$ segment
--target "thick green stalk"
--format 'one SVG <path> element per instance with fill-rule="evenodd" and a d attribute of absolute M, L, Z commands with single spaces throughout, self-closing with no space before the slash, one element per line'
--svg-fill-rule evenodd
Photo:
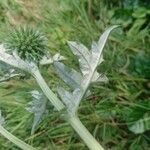
<path fill-rule="evenodd" d="M 19 147 L 24 150 L 38 150 L 29 145 L 24 142 L 13 135 L 5 129 L 0 125 L 0 134 L 1 134 L 6 138 Z"/>
<path fill-rule="evenodd" d="M 79 135 L 89 148 L 91 150 L 105 150 L 102 147 L 90 133 L 86 128 L 81 122 L 78 117 L 74 116 L 70 116 L 72 117 L 68 117 L 67 120 L 71 125 L 74 129 Z M 32 73 L 35 78 L 37 82 L 41 88 L 43 92 L 54 106 L 58 111 L 59 111 L 65 108 L 65 106 L 58 98 L 50 89 L 43 78 L 38 69 L 36 71 L 32 72 Z"/>

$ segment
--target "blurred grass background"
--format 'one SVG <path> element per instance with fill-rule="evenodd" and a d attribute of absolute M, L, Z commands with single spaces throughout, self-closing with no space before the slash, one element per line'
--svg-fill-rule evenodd
<path fill-rule="evenodd" d="M 104 55 L 105 61 L 98 69 L 109 77 L 109 83 L 102 85 L 93 85 L 91 88 L 92 94 L 87 100 L 82 102 L 80 107 L 79 114 L 82 121 L 85 125 L 96 138 L 106 149 L 115 150 L 122 150 L 126 149 L 133 150 L 150 150 L 150 49 L 149 51 L 150 43 L 150 5 L 148 0 L 110 0 L 42 0 L 0 0 L 0 42 L 3 42 L 13 27 L 23 25 L 30 25 L 42 31 L 49 38 L 49 47 L 52 53 L 58 52 L 67 57 L 66 63 L 74 68 L 78 68 L 77 60 L 74 58 L 67 45 L 67 40 L 79 41 L 86 45 L 90 48 L 91 42 L 97 40 L 102 32 L 108 27 L 114 24 L 121 24 L 123 29 L 118 29 L 112 33 L 104 50 Z M 43 120 L 40 124 L 34 135 L 30 135 L 33 119 L 33 115 L 26 110 L 27 103 L 32 100 L 29 92 L 35 89 L 40 90 L 34 79 L 29 77 L 25 78 L 17 78 L 17 77 L 6 82 L 0 82 L 0 108 L 6 120 L 5 127 L 12 133 L 26 142 L 42 150 L 86 150 L 88 149 L 70 126 L 59 117 L 59 113 L 51 111 L 45 115 Z M 48 84 L 56 91 L 56 87 L 63 82 L 57 78 L 56 73 L 53 66 L 40 68 Z M 1 136 L 0 139 L 0 150 L 18 150 L 18 148 Z M 7 71 L 9 66 L 0 65 L 0 75 L 3 76 Z"/>

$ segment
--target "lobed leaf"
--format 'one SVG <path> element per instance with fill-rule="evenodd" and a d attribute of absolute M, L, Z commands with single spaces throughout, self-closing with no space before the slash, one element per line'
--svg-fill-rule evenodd
<path fill-rule="evenodd" d="M 92 51 L 91 49 L 92 56 L 91 61 L 93 68 L 95 68 L 103 61 L 103 57 L 102 52 L 109 36 L 109 35 L 113 29 L 118 28 L 116 27 L 120 27 L 118 25 L 114 25 L 114 26 L 108 28 L 100 37 L 98 41 L 99 42 L 93 42 L 92 45 Z"/>
<path fill-rule="evenodd" d="M 107 77 L 97 72 L 97 67 L 103 60 L 103 58 L 102 51 L 105 45 L 109 35 L 112 30 L 119 26 L 112 26 L 105 31 L 99 39 L 98 42 L 93 42 L 91 47 L 91 51 L 88 50 L 83 44 L 75 42 L 69 41 L 68 43 L 70 48 L 74 55 L 76 55 L 78 58 L 81 71 L 83 75 L 84 76 L 82 76 L 74 70 L 72 69 L 70 69 L 63 64 L 58 62 L 56 63 L 54 63 L 56 67 L 58 73 L 63 80 L 74 89 L 73 93 L 71 94 L 67 94 L 69 93 L 65 91 L 61 89 L 62 90 L 58 91 L 60 96 L 68 107 L 69 111 L 71 108 L 73 113 L 76 112 L 80 102 L 83 97 L 87 95 L 86 93 L 88 92 L 89 94 L 88 88 L 91 83 L 100 82 L 104 82 L 108 81 Z M 67 99 L 64 97 L 67 96 Z"/>
<path fill-rule="evenodd" d="M 108 82 L 108 78 L 105 76 L 107 75 L 99 74 L 96 70 L 92 78 L 92 81 L 90 82 L 94 83 L 107 82 Z"/>
<path fill-rule="evenodd" d="M 81 100 L 81 97 L 82 93 L 81 89 L 78 88 L 74 90 L 73 93 L 74 107 L 73 106 L 72 111 L 74 114 L 77 110 Z"/>
<path fill-rule="evenodd" d="M 31 134 L 34 134 L 36 128 L 39 124 L 41 121 L 46 110 L 47 100 L 45 96 L 41 93 L 35 90 L 31 92 L 32 98 L 33 96 L 33 101 L 29 102 L 27 108 L 26 106 L 26 110 L 27 110 L 32 113 L 34 114 L 34 118 L 32 126 Z"/>
<path fill-rule="evenodd" d="M 15 70 L 14 69 L 10 69 L 8 73 L 7 73 L 2 77 L 0 78 L 0 82 L 3 82 L 8 80 L 12 78 L 17 76 L 21 76 L 23 74 L 19 73 L 15 73 Z"/>
<path fill-rule="evenodd" d="M 37 69 L 37 66 L 32 62 L 24 61 L 18 56 L 16 52 L 12 52 L 14 53 L 11 55 L 7 53 L 6 54 L 6 49 L 5 49 L 3 44 L 0 44 L 0 61 L 1 61 L 12 66 L 20 69 L 26 71 L 31 72 Z"/>
<path fill-rule="evenodd" d="M 44 56 L 40 62 L 41 66 L 42 65 L 52 64 L 54 62 L 66 60 L 67 59 L 63 56 L 62 56 L 58 53 L 56 53 L 53 57 L 49 56 Z"/>
<path fill-rule="evenodd" d="M 65 88 L 59 87 L 57 90 L 60 97 L 64 103 L 67 107 L 68 110 L 73 107 L 72 96 L 72 94 L 64 89 Z"/>
<path fill-rule="evenodd" d="M 99 55 L 99 48 L 97 42 L 92 42 L 91 49 L 92 54 L 91 59 L 92 57 L 91 62 L 92 63 L 94 64 L 97 63 L 98 60 L 98 65 L 99 65 L 104 61 L 103 56 L 104 55 L 100 54 L 100 58 L 98 57 Z"/>
<path fill-rule="evenodd" d="M 74 114 L 75 113 L 77 108 L 79 108 L 76 106 L 78 106 L 80 102 L 80 98 L 79 98 L 81 93 L 79 88 L 76 89 L 72 92 L 74 93 L 71 93 L 65 90 L 64 88 L 60 87 L 59 86 L 58 90 L 57 90 L 60 97 L 63 101 L 67 107 L 67 109 L 69 113 L 70 114 Z"/>
<path fill-rule="evenodd" d="M 82 77 L 81 74 L 73 69 L 71 69 L 66 66 L 62 63 L 58 62 L 54 62 L 54 66 L 55 66 L 57 72 L 64 82 L 66 82 L 71 88 L 76 89 L 74 88 L 79 88 L 80 86 L 81 81 Z"/>
<path fill-rule="evenodd" d="M 90 58 L 91 54 L 90 52 L 83 44 L 74 42 L 73 41 L 69 41 L 68 44 L 70 46 L 71 50 L 75 56 L 76 55 L 78 57 L 81 71 L 83 74 L 84 75 L 88 74 L 89 73 L 91 69 Z"/>
<path fill-rule="evenodd" d="M 99 53 L 100 54 L 101 54 L 104 47 L 107 41 L 108 37 L 112 30 L 118 27 L 119 27 L 119 25 L 115 25 L 113 26 L 108 28 L 100 37 L 97 44 L 98 44 L 98 49 L 97 49 Z"/>

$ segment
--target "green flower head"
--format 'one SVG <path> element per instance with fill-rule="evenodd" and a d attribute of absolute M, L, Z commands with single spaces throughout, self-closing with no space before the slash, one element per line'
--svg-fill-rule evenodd
<path fill-rule="evenodd" d="M 26 27 L 19 27 L 21 28 L 14 29 L 14 31 L 10 33 L 10 34 L 5 43 L 5 47 L 6 49 L 9 53 L 13 53 L 14 50 L 20 58 L 24 60 L 31 61 L 37 64 L 39 64 L 39 62 L 42 58 L 47 52 L 48 48 L 47 42 L 47 38 L 41 33 L 40 32 L 33 29 L 34 28 Z"/>

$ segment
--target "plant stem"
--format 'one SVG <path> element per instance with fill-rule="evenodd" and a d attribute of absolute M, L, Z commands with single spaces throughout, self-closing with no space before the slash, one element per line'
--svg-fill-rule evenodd
<path fill-rule="evenodd" d="M 50 89 L 46 83 L 38 69 L 32 73 L 35 78 L 37 82 L 41 88 L 43 92 L 54 106 L 58 111 L 59 111 L 65 108 L 64 104 L 60 101 L 57 97 Z"/>
<path fill-rule="evenodd" d="M 90 150 L 104 150 L 104 149 L 96 140 L 87 129 L 82 123 L 77 116 L 73 116 L 75 117 L 70 117 L 68 120 L 68 121 L 72 126 L 77 133 L 79 134 L 82 139 L 86 144 Z"/>
<path fill-rule="evenodd" d="M 24 142 L 13 135 L 5 129 L 0 125 L 0 134 L 1 134 L 6 138 L 19 147 L 24 150 L 38 150 L 29 145 Z"/>
<path fill-rule="evenodd" d="M 72 117 L 68 117 L 67 120 L 71 125 L 74 129 L 79 135 L 89 148 L 91 150 L 105 150 L 102 147 L 90 133 L 86 128 L 81 122 L 77 116 L 70 116 Z M 58 111 L 59 111 L 65 108 L 65 106 L 58 98 L 50 89 L 43 78 L 40 72 L 38 71 L 40 70 L 37 70 L 32 73 L 35 78 L 37 82 L 41 88 L 43 92 L 54 106 Z"/>

